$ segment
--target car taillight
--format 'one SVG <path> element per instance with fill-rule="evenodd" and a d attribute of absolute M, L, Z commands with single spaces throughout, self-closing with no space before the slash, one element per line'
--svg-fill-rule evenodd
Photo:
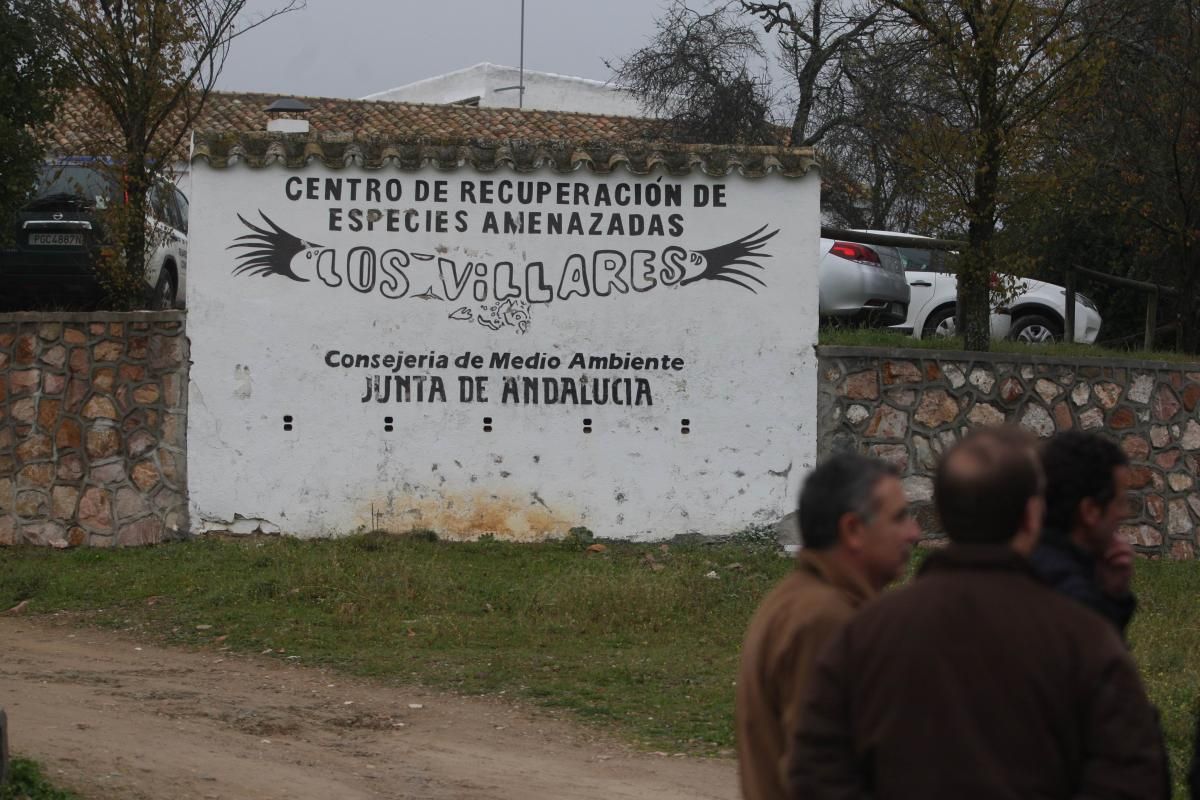
<path fill-rule="evenodd" d="M 881 262 L 877 253 L 872 249 L 864 245 L 849 242 L 837 241 L 830 250 L 831 253 L 848 260 L 880 266 Z"/>

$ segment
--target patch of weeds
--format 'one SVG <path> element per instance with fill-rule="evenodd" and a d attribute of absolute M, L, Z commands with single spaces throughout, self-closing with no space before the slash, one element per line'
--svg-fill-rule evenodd
<path fill-rule="evenodd" d="M 403 534 L 403 538 L 412 541 L 432 543 L 439 541 L 439 537 L 436 531 L 424 528 L 414 528 Z"/>
<path fill-rule="evenodd" d="M 10 763 L 9 781 L 0 786 L 0 800 L 79 800 L 76 794 L 54 787 L 43 775 L 39 766 L 35 762 L 22 758 L 14 757 Z"/>
<path fill-rule="evenodd" d="M 586 527 L 581 526 L 577 526 L 570 529 L 560 542 L 563 547 L 570 550 L 582 550 L 594 543 L 595 539 L 594 533 Z"/>
<path fill-rule="evenodd" d="M 730 535 L 729 540 L 732 544 L 751 548 L 776 550 L 780 549 L 777 530 L 775 524 L 753 523 Z"/>

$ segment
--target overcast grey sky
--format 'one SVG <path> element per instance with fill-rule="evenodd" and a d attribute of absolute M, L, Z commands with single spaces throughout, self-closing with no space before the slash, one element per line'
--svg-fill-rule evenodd
<path fill-rule="evenodd" d="M 486 61 L 516 66 L 519 54 L 520 0 L 308 0 L 307 8 L 276 19 L 236 40 L 217 88 L 232 91 L 258 91 L 294 95 L 358 97 Z M 641 46 L 651 33 L 653 21 L 662 6 L 661 0 L 526 0 L 525 68 L 605 80 L 611 77 L 602 60 L 617 58 Z M 249 0 L 248 17 L 279 4 L 268 0 Z"/>

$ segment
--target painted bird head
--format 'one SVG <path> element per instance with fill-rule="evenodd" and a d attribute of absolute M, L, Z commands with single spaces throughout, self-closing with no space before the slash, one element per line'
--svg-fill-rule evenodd
<path fill-rule="evenodd" d="M 762 252 L 761 248 L 778 233 L 778 229 L 768 233 L 762 233 L 767 229 L 765 225 L 755 231 L 735 241 L 709 249 L 689 251 L 684 277 L 678 284 L 684 286 L 700 280 L 712 280 L 732 283 L 756 293 L 756 289 L 751 284 L 766 285 L 758 276 L 737 267 L 747 267 L 762 270 L 763 266 L 756 259 L 772 258 L 770 254 Z"/>
<path fill-rule="evenodd" d="M 310 258 L 313 250 L 322 246 L 305 241 L 280 228 L 260 210 L 259 213 L 267 227 L 259 227 L 249 222 L 239 214 L 238 219 L 252 232 L 239 237 L 227 249 L 241 248 L 245 251 L 235 256 L 241 263 L 233 269 L 234 275 L 246 274 L 264 276 L 281 275 L 299 282 L 308 282 L 308 278 L 301 277 L 294 272 L 291 265 L 295 256 L 307 250 Z"/>

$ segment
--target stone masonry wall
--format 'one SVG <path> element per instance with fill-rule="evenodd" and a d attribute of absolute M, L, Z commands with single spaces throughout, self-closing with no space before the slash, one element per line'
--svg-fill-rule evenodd
<path fill-rule="evenodd" d="M 185 453 L 188 352 L 183 312 L 137 313 L 34 313 L 0 314 L 0 545 L 103 546 L 148 544 L 183 535 L 188 531 L 186 496 Z"/>
<path fill-rule="evenodd" d="M 852 448 L 889 461 L 899 468 L 923 529 L 933 538 L 940 536 L 931 504 L 933 472 L 941 452 L 969 427 L 1009 422 L 1026 428 L 1042 438 L 1072 428 L 1105 432 L 1117 441 L 1131 460 L 1135 491 L 1133 516 L 1121 531 L 1143 554 L 1176 559 L 1195 559 L 1200 508 L 1200 365 L 1076 358 L 1070 359 L 1019 355 L 837 347 L 819 347 L 818 451 L 823 453 Z"/>

